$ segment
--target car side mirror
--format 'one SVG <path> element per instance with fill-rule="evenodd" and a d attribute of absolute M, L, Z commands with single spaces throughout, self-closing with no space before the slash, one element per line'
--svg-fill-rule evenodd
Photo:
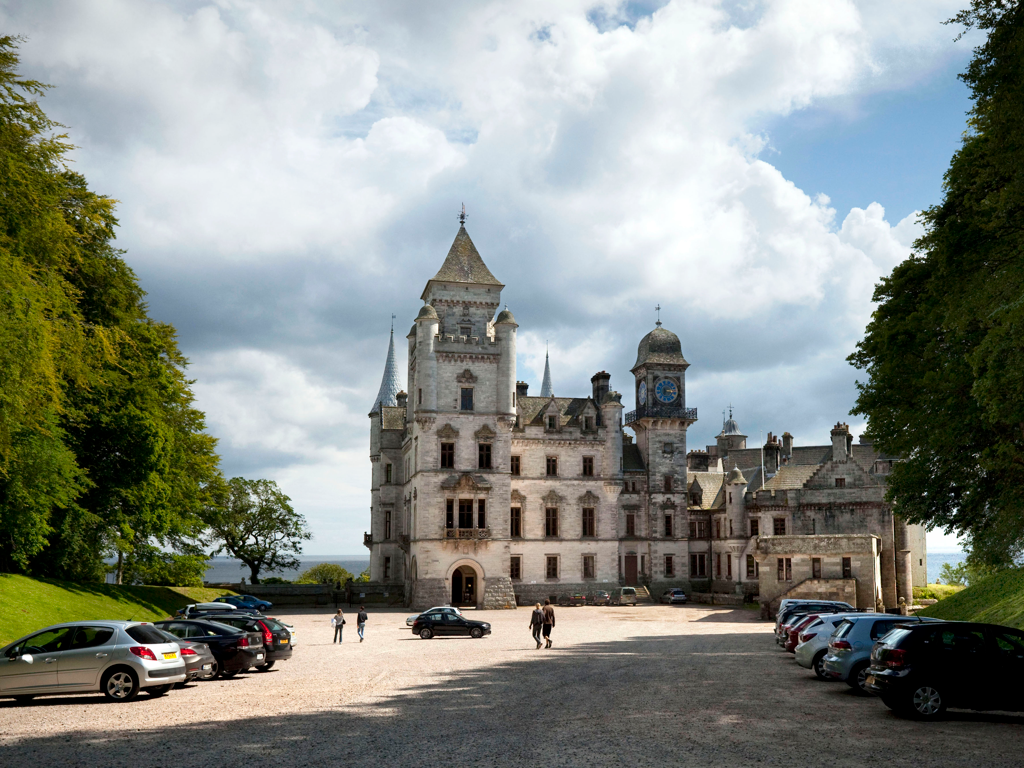
<path fill-rule="evenodd" d="M 19 656 L 13 657 L 12 660 L 20 660 L 26 662 L 24 663 L 32 664 L 34 659 L 31 654 L 26 653 Z"/>

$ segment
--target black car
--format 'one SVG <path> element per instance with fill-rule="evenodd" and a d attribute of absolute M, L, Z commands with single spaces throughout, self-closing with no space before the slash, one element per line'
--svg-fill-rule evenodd
<path fill-rule="evenodd" d="M 240 616 L 232 614 L 206 616 L 206 620 L 231 626 L 247 632 L 258 633 L 262 635 L 265 657 L 263 661 L 255 666 L 260 671 L 266 671 L 273 667 L 276 662 L 290 658 L 292 654 L 291 633 L 280 623 L 267 617 L 260 617 Z"/>
<path fill-rule="evenodd" d="M 434 637 L 447 636 L 467 635 L 474 638 L 481 638 L 485 635 L 491 634 L 491 627 L 489 623 L 468 619 L 463 616 L 452 613 L 444 613 L 442 614 L 424 614 L 418 617 L 412 627 L 412 632 L 424 639 L 430 639 Z"/>
<path fill-rule="evenodd" d="M 880 697 L 885 705 L 897 713 L 922 719 L 938 719 L 948 707 L 982 710 L 1022 711 L 1024 707 L 1024 634 L 1019 630 L 996 625 L 961 622 L 930 622 L 922 625 L 897 627 L 880 639 L 873 648 L 866 688 Z"/>
<path fill-rule="evenodd" d="M 183 687 L 186 683 L 201 679 L 211 679 L 217 674 L 214 668 L 215 662 L 212 652 L 207 644 L 188 640 L 171 634 L 161 629 L 155 629 L 169 642 L 173 642 L 179 646 L 181 657 L 186 665 L 186 681 L 178 684 L 178 687 Z"/>
<path fill-rule="evenodd" d="M 583 593 L 575 592 L 577 593 L 565 594 L 559 595 L 557 602 L 559 606 L 585 606 L 587 603 L 587 598 Z"/>
<path fill-rule="evenodd" d="M 588 599 L 588 604 L 593 605 L 604 605 L 606 606 L 611 604 L 611 595 L 606 591 L 596 591 L 592 597 Z"/>
<path fill-rule="evenodd" d="M 213 654 L 215 667 L 214 674 L 221 677 L 230 678 L 247 669 L 263 661 L 265 657 L 261 633 L 247 632 L 228 625 L 204 620 L 174 620 L 162 621 L 153 623 L 159 628 L 175 636 L 194 642 L 201 642 L 207 644 Z"/>

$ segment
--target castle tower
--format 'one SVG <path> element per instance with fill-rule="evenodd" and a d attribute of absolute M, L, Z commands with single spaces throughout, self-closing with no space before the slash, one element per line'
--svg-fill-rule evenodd
<path fill-rule="evenodd" d="M 541 392 L 541 397 L 551 397 L 553 394 L 553 390 L 550 369 L 548 352 L 546 350 L 545 359 L 545 367 L 542 381 Z"/>

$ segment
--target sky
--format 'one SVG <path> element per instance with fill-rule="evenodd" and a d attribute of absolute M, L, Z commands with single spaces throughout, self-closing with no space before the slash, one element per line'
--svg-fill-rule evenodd
<path fill-rule="evenodd" d="M 360 539 L 369 522 L 368 412 L 380 384 L 393 312 L 404 384 L 405 339 L 425 283 L 439 268 L 458 229 L 456 214 L 465 203 L 468 230 L 519 323 L 517 374 L 538 392 L 548 346 L 556 396 L 586 396 L 591 374 L 607 369 L 628 410 L 633 404 L 630 367 L 660 304 L 663 324 L 679 335 L 688 362 L 686 399 L 701 417 L 689 432 L 689 448 L 712 444 L 729 405 L 752 446 L 767 432 L 792 432 L 797 445 L 827 444 L 831 425 L 844 420 L 858 436 L 864 419 L 852 415 L 858 372 L 846 362 L 871 315 L 873 286 L 905 257 L 922 231 L 917 213 L 940 200 L 942 176 L 965 128 L 968 92 L 957 79 L 979 38 L 942 23 L 965 3 L 942 0 L 832 0 L 621 2 L 304 2 L 38 0 L 0 3 L 0 30 L 23 36 L 21 74 L 53 85 L 42 105 L 70 133 L 74 164 L 95 190 L 118 200 L 119 246 L 147 292 L 151 316 L 175 326 L 226 475 L 275 479 L 306 518 L 314 535 L 307 555 L 366 555 Z M 956 549 L 955 538 L 929 533 L 930 550 Z"/>

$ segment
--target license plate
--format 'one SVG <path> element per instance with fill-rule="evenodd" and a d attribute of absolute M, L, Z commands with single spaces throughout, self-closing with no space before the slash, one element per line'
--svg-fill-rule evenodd
<path fill-rule="evenodd" d="M 202 670 L 204 670 L 204 671 L 212 669 L 212 664 L 206 664 L 202 666 Z"/>
<path fill-rule="evenodd" d="M 177 658 L 177 654 L 174 652 L 165 653 L 167 652 L 163 653 L 163 658 L 166 660 L 173 660 Z"/>
<path fill-rule="evenodd" d="M 287 644 L 289 643 L 289 639 L 283 638 L 284 639 L 280 639 L 280 643 L 283 644 Z"/>
<path fill-rule="evenodd" d="M 259 660 L 264 658 L 264 654 L 260 653 L 259 655 L 258 653 L 256 658 Z"/>

